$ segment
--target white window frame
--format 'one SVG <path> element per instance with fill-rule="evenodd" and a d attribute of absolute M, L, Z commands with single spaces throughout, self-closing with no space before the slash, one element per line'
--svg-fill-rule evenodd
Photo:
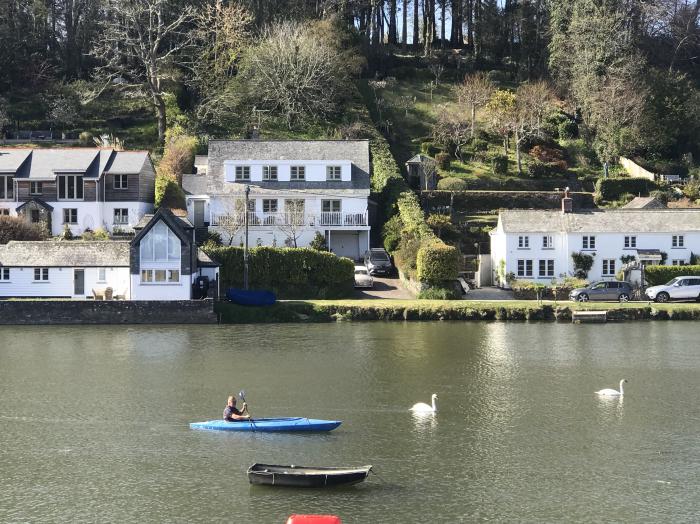
<path fill-rule="evenodd" d="M 290 181 L 305 181 L 305 166 L 295 165 L 297 166 L 290 166 Z"/>
<path fill-rule="evenodd" d="M 278 166 L 274 165 L 262 165 L 263 173 L 263 181 L 278 181 Z"/>
<path fill-rule="evenodd" d="M 8 267 L 1 267 L 0 270 L 0 281 L 1 281 L 5 282 L 10 281 L 11 273 L 10 268 Z"/>
<path fill-rule="evenodd" d="M 321 202 L 321 211 L 324 213 L 342 213 L 342 199 L 322 199 Z"/>
<path fill-rule="evenodd" d="M 124 190 L 128 189 L 128 175 L 124 174 L 115 174 L 113 181 L 113 188 L 119 190 Z"/>
<path fill-rule="evenodd" d="M 235 168 L 235 181 L 250 181 L 250 165 L 236 165 Z"/>
<path fill-rule="evenodd" d="M 624 239 L 624 248 L 627 249 L 636 248 L 637 246 L 637 237 L 633 235 L 629 235 L 631 236 L 625 236 Z"/>
<path fill-rule="evenodd" d="M 554 277 L 554 259 L 540 259 L 538 265 L 538 276 L 542 278 Z"/>
<path fill-rule="evenodd" d="M 57 199 L 60 201 L 84 201 L 84 182 L 83 175 L 57 175 L 56 179 L 57 191 Z M 74 178 L 73 195 L 69 195 L 69 188 L 68 179 L 70 178 Z M 62 188 L 65 193 L 65 196 L 60 196 Z"/>
<path fill-rule="evenodd" d="M 602 271 L 601 276 L 615 276 L 616 266 L 616 259 L 602 259 Z"/>
<path fill-rule="evenodd" d="M 78 224 L 78 208 L 63 208 L 63 224 L 76 225 Z"/>
<path fill-rule="evenodd" d="M 106 282 L 107 278 L 106 277 L 106 268 L 98 268 L 98 276 L 97 281 L 100 282 Z"/>
<path fill-rule="evenodd" d="M 544 235 L 542 238 L 542 249 L 553 249 L 553 237 L 550 235 Z"/>
<path fill-rule="evenodd" d="M 342 166 L 336 165 L 327 165 L 326 168 L 326 181 L 340 181 L 342 178 Z"/>
<path fill-rule="evenodd" d="M 156 268 L 150 268 L 146 269 L 142 268 L 140 274 L 142 284 L 155 285 L 167 285 L 180 284 L 180 269 Z M 157 279 L 162 276 L 162 280 Z"/>
<path fill-rule="evenodd" d="M 129 208 L 114 208 L 113 213 L 113 225 L 129 225 Z"/>
<path fill-rule="evenodd" d="M 684 235 L 673 235 L 672 238 L 672 248 L 678 248 L 676 249 L 684 248 Z"/>
<path fill-rule="evenodd" d="M 533 274 L 533 259 L 517 259 L 517 277 L 528 278 L 528 277 L 532 278 Z"/>
<path fill-rule="evenodd" d="M 12 201 L 14 198 L 14 177 L 11 175 L 0 175 L 0 200 L 8 201 Z"/>
<path fill-rule="evenodd" d="M 518 239 L 518 249 L 529 249 L 529 236 L 519 236 Z"/>
<path fill-rule="evenodd" d="M 47 282 L 49 279 L 49 268 L 41 267 L 34 267 L 34 282 Z"/>
<path fill-rule="evenodd" d="M 140 266 L 150 268 L 149 265 L 153 263 L 160 264 L 169 264 L 180 263 L 181 257 L 181 242 L 179 238 L 164 222 L 160 221 L 151 228 L 151 230 L 141 239 L 140 246 Z M 163 242 L 156 236 L 165 233 L 165 258 L 160 258 L 156 256 L 156 241 Z M 147 255 L 150 250 L 150 256 Z"/>
<path fill-rule="evenodd" d="M 32 195 L 42 195 L 43 193 L 43 185 L 41 181 L 30 181 L 30 189 L 29 194 Z"/>
<path fill-rule="evenodd" d="M 262 208 L 264 214 L 271 214 L 278 213 L 278 199 L 262 199 Z"/>
<path fill-rule="evenodd" d="M 676 259 L 672 260 L 672 265 L 675 266 L 682 266 L 687 265 L 685 260 L 683 259 Z"/>
<path fill-rule="evenodd" d="M 593 235 L 586 235 L 582 237 L 582 249 L 585 250 L 595 250 L 596 248 L 596 237 Z"/>

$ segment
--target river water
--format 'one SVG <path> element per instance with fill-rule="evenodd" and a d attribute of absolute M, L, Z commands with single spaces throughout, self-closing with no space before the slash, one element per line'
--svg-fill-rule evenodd
<path fill-rule="evenodd" d="M 0 338 L 0 522 L 198 522 L 283 523 L 291 513 L 328 513 L 340 515 L 344 523 L 415 522 L 697 522 L 700 511 L 700 354 L 697 323 L 670 322 L 582 325 L 541 323 L 374 323 L 349 324 L 164 327 L 1 327 Z M 304 416 L 344 420 L 342 426 L 329 434 L 233 434 L 189 430 L 188 422 L 219 418 L 228 394 L 245 388 L 252 413 L 258 416 Z M 300 490 L 250 486 L 244 472 L 254 462 L 324 466 L 373 464 L 377 473 L 361 485 L 331 490 Z M 416 419 L 407 409 L 417 401 L 429 402 L 431 393 L 438 393 L 439 414 Z M 601 400 L 592 392 L 603 387 L 616 387 L 622 377 L 629 379 L 623 399 Z"/>

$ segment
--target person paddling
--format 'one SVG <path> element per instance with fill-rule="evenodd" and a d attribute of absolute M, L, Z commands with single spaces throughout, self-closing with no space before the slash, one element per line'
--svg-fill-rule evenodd
<path fill-rule="evenodd" d="M 236 396 L 232 395 L 228 397 L 227 405 L 223 413 L 223 419 L 229 422 L 233 422 L 245 420 L 250 420 L 251 417 L 247 409 L 247 404 L 243 401 L 242 410 L 238 410 L 236 407 L 236 401 L 237 403 Z"/>

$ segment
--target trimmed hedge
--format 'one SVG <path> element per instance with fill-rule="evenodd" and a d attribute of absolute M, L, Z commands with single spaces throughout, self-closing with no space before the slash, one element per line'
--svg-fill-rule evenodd
<path fill-rule="evenodd" d="M 427 209 L 431 209 L 441 206 L 449 206 L 451 201 L 457 213 L 463 212 L 468 214 L 480 211 L 492 212 L 502 208 L 509 209 L 561 209 L 562 192 L 518 191 L 476 191 L 470 190 L 453 192 L 441 189 L 439 182 L 437 191 L 422 192 L 421 196 Z M 594 208 L 593 195 L 589 193 L 571 193 L 575 209 Z"/>
<path fill-rule="evenodd" d="M 650 180 L 642 178 L 628 178 L 623 177 L 619 178 L 602 178 L 597 181 L 595 186 L 597 195 L 604 201 L 614 201 L 619 199 L 623 194 L 628 193 L 632 194 L 636 196 L 640 194 L 647 195 L 652 191 L 659 189 L 659 185 Z"/>
<path fill-rule="evenodd" d="M 440 242 L 422 246 L 418 251 L 417 258 L 417 276 L 420 281 L 430 283 L 438 283 L 444 281 L 457 279 L 458 273 L 459 253 L 455 247 L 448 246 Z"/>
<path fill-rule="evenodd" d="M 665 284 L 676 277 L 683 276 L 700 276 L 700 265 L 669 266 L 661 265 L 651 265 L 645 267 L 645 274 L 647 282 L 650 286 Z"/>
<path fill-rule="evenodd" d="M 281 298 L 340 298 L 352 295 L 354 283 L 354 264 L 350 259 L 338 257 L 332 253 L 314 250 L 309 248 L 289 248 L 257 247 L 249 251 L 249 281 L 251 289 L 265 289 L 274 291 Z M 243 249 L 239 247 L 223 246 L 206 246 L 206 253 L 221 264 L 220 273 L 222 292 L 230 287 L 243 287 Z"/>

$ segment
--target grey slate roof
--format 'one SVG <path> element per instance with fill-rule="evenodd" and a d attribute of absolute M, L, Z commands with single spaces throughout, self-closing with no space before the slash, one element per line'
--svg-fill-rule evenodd
<path fill-rule="evenodd" d="M 634 197 L 630 202 L 623 206 L 623 208 L 628 209 L 661 209 L 667 207 L 663 202 L 654 197 Z"/>
<path fill-rule="evenodd" d="M 700 209 L 616 209 L 605 210 L 578 211 L 574 213 L 563 213 L 559 211 L 533 210 L 502 210 L 498 220 L 506 233 L 543 233 L 548 232 L 587 233 L 678 233 L 700 231 Z"/>
<path fill-rule="evenodd" d="M 79 241 L 11 241 L 7 244 L 0 247 L 0 266 L 15 267 L 129 267 L 129 251 L 130 243 L 126 241 Z"/>
<path fill-rule="evenodd" d="M 17 149 L 11 148 L 9 149 L 0 149 L 0 172 L 6 172 L 15 173 L 30 154 L 32 150 L 24 149 Z"/>
<path fill-rule="evenodd" d="M 256 182 L 249 184 L 254 188 L 260 188 L 260 192 L 298 189 L 303 190 L 327 191 L 337 194 L 356 194 L 360 191 L 368 194 L 370 186 L 369 140 L 210 140 L 209 147 L 206 193 L 211 195 L 244 192 L 244 184 L 225 183 L 224 162 L 228 160 L 348 160 L 352 162 L 351 182 Z"/>
<path fill-rule="evenodd" d="M 197 254 L 197 265 L 200 267 L 218 267 L 221 265 L 215 261 L 205 253 L 202 249 L 198 249 Z"/>
<path fill-rule="evenodd" d="M 207 178 L 205 175 L 197 174 L 193 174 L 191 175 L 183 175 L 182 180 L 182 187 L 185 194 L 192 195 L 205 195 L 207 191 Z"/>
<path fill-rule="evenodd" d="M 144 214 L 137 224 L 134 227 L 135 230 L 140 230 L 150 223 L 156 213 L 152 214 Z M 187 217 L 188 216 L 180 216 L 173 213 L 169 210 L 167 210 L 174 218 L 178 219 L 182 222 L 182 226 L 190 229 L 194 227 L 193 225 Z"/>
<path fill-rule="evenodd" d="M 115 151 L 105 171 L 110 174 L 135 174 L 140 172 L 144 164 L 148 158 L 148 152 L 144 151 Z"/>

